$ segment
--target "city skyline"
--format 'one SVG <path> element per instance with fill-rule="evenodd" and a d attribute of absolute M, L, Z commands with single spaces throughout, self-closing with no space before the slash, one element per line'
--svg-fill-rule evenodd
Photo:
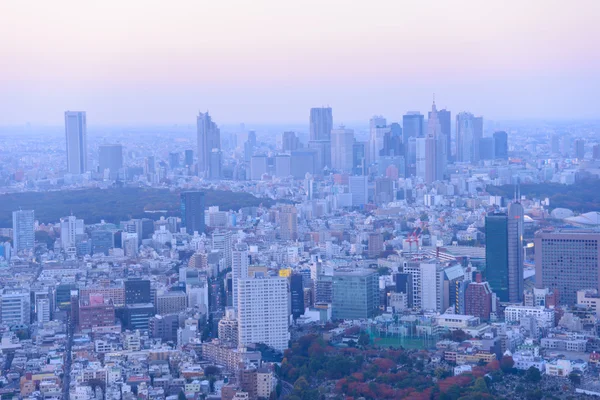
<path fill-rule="evenodd" d="M 130 1 L 115 13 L 111 2 L 100 5 L 14 3 L 1 5 L 0 12 L 8 17 L 0 32 L 14 38 L 0 45 L 6 63 L 0 68 L 4 100 L 0 100 L 3 124 L 60 124 L 57 114 L 67 109 L 85 109 L 96 124 L 187 123 L 198 111 L 209 109 L 221 123 L 305 122 L 307 108 L 328 104 L 336 109 L 336 122 L 355 122 L 381 113 L 392 121 L 410 109 L 428 110 L 432 93 L 440 93 L 439 106 L 457 113 L 466 109 L 496 119 L 549 118 L 600 118 L 591 97 L 600 87 L 597 71 L 600 57 L 589 50 L 600 35 L 592 16 L 598 15 L 600 4 L 593 1 L 580 1 L 577 7 L 564 7 L 561 1 L 512 2 L 494 5 L 468 1 L 456 2 L 450 12 L 434 3 L 383 2 L 377 7 L 342 7 L 340 3 L 290 5 L 286 8 L 272 2 L 261 2 L 255 6 L 182 3 L 178 8 L 143 2 L 144 13 L 137 12 L 141 3 Z M 211 14 L 210 21 L 197 25 L 197 15 Z M 80 14 L 95 15 L 94 21 L 83 24 Z M 311 30 L 300 28 L 310 20 Z M 312 12 L 317 5 L 320 13 Z"/>

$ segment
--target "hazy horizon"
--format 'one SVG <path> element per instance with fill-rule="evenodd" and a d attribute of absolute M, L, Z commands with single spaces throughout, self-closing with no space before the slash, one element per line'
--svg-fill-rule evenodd
<path fill-rule="evenodd" d="M 252 124 L 290 125 L 308 123 L 309 107 L 331 105 L 336 123 L 353 124 L 380 113 L 391 121 L 399 121 L 405 112 L 415 110 L 427 114 L 435 92 L 437 108 L 448 108 L 454 114 L 467 110 L 491 120 L 554 120 L 599 119 L 600 113 L 595 97 L 600 88 L 600 53 L 600 27 L 595 20 L 600 14 L 600 1 L 586 0 L 570 5 L 563 1 L 496 2 L 453 1 L 450 8 L 433 1 L 409 3 L 390 1 L 349 6 L 342 1 L 289 3 L 271 1 L 218 3 L 140 1 L 89 3 L 65 1 L 47 3 L 31 1 L 0 3 L 0 35 L 9 39 L 0 43 L 3 61 L 0 67 L 0 125 L 21 125 L 62 126 L 65 110 L 86 110 L 89 126 L 136 126 L 194 124 L 198 110 L 209 110 L 219 125 Z"/>

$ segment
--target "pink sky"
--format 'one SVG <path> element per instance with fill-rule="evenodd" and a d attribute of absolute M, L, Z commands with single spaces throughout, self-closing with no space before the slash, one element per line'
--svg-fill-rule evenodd
<path fill-rule="evenodd" d="M 278 123 L 307 121 L 309 107 L 328 104 L 333 107 L 335 121 L 363 121 L 376 112 L 396 121 L 407 110 L 427 111 L 434 91 L 439 104 L 457 112 L 465 109 L 493 118 L 555 117 L 559 118 L 600 117 L 597 99 L 600 86 L 600 0 L 558 1 L 379 1 L 359 2 L 337 1 L 107 1 L 23 1 L 0 2 L 0 125 L 26 123 L 61 124 L 64 109 L 86 109 L 89 123 L 192 123 L 198 110 L 210 109 L 217 122 Z"/>

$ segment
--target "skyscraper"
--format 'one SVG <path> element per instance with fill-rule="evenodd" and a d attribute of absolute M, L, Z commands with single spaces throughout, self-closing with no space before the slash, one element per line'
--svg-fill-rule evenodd
<path fill-rule="evenodd" d="M 299 317 L 304 314 L 305 308 L 304 300 L 304 296 L 303 275 L 295 273 L 290 276 L 290 284 L 291 304 L 292 314 L 295 320 Z"/>
<path fill-rule="evenodd" d="M 364 175 L 366 172 L 366 144 L 363 142 L 355 142 L 352 147 L 353 154 L 352 157 L 352 174 L 357 175 Z"/>
<path fill-rule="evenodd" d="M 373 116 L 370 120 L 369 159 L 371 163 L 376 163 L 379 159 L 380 153 L 384 146 L 384 140 L 385 134 L 391 132 L 391 129 L 387 126 L 387 122 L 385 118 L 381 116 Z"/>
<path fill-rule="evenodd" d="M 297 211 L 295 206 L 291 205 L 287 205 L 282 207 L 279 213 L 280 233 L 280 238 L 283 240 L 295 240 L 298 238 L 297 227 Z"/>
<path fill-rule="evenodd" d="M 517 201 L 509 205 L 508 214 L 502 213 L 495 213 L 487 215 L 485 220 L 486 234 L 486 276 L 491 288 L 497 295 L 499 300 L 503 302 L 521 302 L 523 294 L 523 227 L 524 213 L 522 205 Z"/>
<path fill-rule="evenodd" d="M 248 246 L 244 243 L 238 243 L 233 247 L 232 254 L 232 304 L 236 310 L 238 306 L 238 289 L 240 280 L 248 278 L 248 268 L 249 264 L 248 251 Z"/>
<path fill-rule="evenodd" d="M 333 126 L 332 111 L 332 107 L 323 107 L 321 108 L 311 108 L 310 113 L 310 140 L 330 140 L 330 136 Z"/>
<path fill-rule="evenodd" d="M 370 269 L 363 269 L 351 270 L 339 269 L 333 272 L 333 280 L 332 319 L 365 319 L 373 317 L 377 312 L 379 304 L 379 295 L 378 276 L 376 270 Z"/>
<path fill-rule="evenodd" d="M 479 161 L 479 141 L 482 136 L 483 130 L 483 117 L 475 117 L 472 113 L 464 112 L 460 112 L 456 117 L 456 160 L 460 162 L 469 162 L 471 163 Z"/>
<path fill-rule="evenodd" d="M 441 133 L 443 137 L 445 142 L 445 146 L 446 162 L 450 161 L 452 157 L 451 142 L 451 112 L 445 109 L 437 110 L 437 117 L 440 125 Z M 429 112 L 428 119 L 431 119 L 431 112 Z"/>
<path fill-rule="evenodd" d="M 333 127 L 332 110 L 330 107 L 312 108 L 310 111 L 310 118 L 309 122 L 310 128 L 310 140 L 308 144 L 309 148 L 314 150 L 317 154 L 317 160 L 318 172 L 321 172 L 324 167 L 331 167 L 331 131 Z"/>
<path fill-rule="evenodd" d="M 193 150 L 191 149 L 187 149 L 184 154 L 185 154 L 184 158 L 185 166 L 189 166 L 188 167 L 193 165 Z"/>
<path fill-rule="evenodd" d="M 65 130 L 66 142 L 67 164 L 67 172 L 71 174 L 82 174 L 87 171 L 87 139 L 86 116 L 86 112 L 76 111 L 65 111 Z"/>
<path fill-rule="evenodd" d="M 298 149 L 300 145 L 298 137 L 297 137 L 295 132 L 291 131 L 287 131 L 282 133 L 282 151 L 286 152 L 290 152 Z"/>
<path fill-rule="evenodd" d="M 104 144 L 99 146 L 99 169 L 100 173 L 104 173 L 105 170 L 109 169 L 109 179 L 117 179 L 119 175 L 119 171 L 123 166 L 123 160 L 122 145 L 118 144 Z"/>
<path fill-rule="evenodd" d="M 84 235 L 84 222 L 82 219 L 78 219 L 74 216 L 69 216 L 69 217 L 62 219 L 60 224 L 61 230 L 61 245 L 64 250 L 75 246 L 77 241 L 77 235 Z"/>
<path fill-rule="evenodd" d="M 574 142 L 574 154 L 576 159 L 583 160 L 585 157 L 585 140 L 583 139 L 576 139 Z"/>
<path fill-rule="evenodd" d="M 352 170 L 354 136 L 354 131 L 351 129 L 346 129 L 343 125 L 338 128 L 331 131 L 331 165 L 333 169 L 344 172 L 348 172 Z"/>
<path fill-rule="evenodd" d="M 13 212 L 13 246 L 15 253 L 32 251 L 35 246 L 35 219 L 33 210 L 20 210 Z"/>
<path fill-rule="evenodd" d="M 424 132 L 424 116 L 418 112 L 412 111 L 403 116 L 403 142 L 406 146 L 410 137 L 418 138 L 416 137 L 422 137 Z"/>
<path fill-rule="evenodd" d="M 535 263 L 536 269 L 535 278 L 537 288 L 548 288 L 559 293 L 561 304 L 574 305 L 577 300 L 577 290 L 584 289 L 600 289 L 600 232 L 596 231 L 580 229 L 563 229 L 565 230 L 545 231 L 538 232 L 535 237 Z"/>
<path fill-rule="evenodd" d="M 198 174 L 204 176 L 210 176 L 211 154 L 214 149 L 221 150 L 220 131 L 219 129 L 207 112 L 203 113 L 200 112 L 197 118 L 197 131 L 198 153 Z"/>
<path fill-rule="evenodd" d="M 429 114 L 427 129 L 427 135 L 425 139 L 425 181 L 428 183 L 443 179 L 445 172 L 447 159 L 446 150 L 446 139 L 442 132 L 440 123 L 438 119 L 435 102 L 433 102 L 431 111 Z"/>
<path fill-rule="evenodd" d="M 239 280 L 237 304 L 238 320 L 238 344 L 247 345 L 254 343 L 263 343 L 281 352 L 288 348 L 289 334 L 289 318 L 288 307 L 289 295 L 287 278 L 279 277 L 253 277 Z"/>
<path fill-rule="evenodd" d="M 508 144 L 507 133 L 504 131 L 497 131 L 493 133 L 494 147 L 494 152 L 495 158 L 500 159 L 508 159 Z"/>
<path fill-rule="evenodd" d="M 205 201 L 204 192 L 182 192 L 180 196 L 181 201 L 180 203 L 182 227 L 184 227 L 189 235 L 193 235 L 195 231 L 200 234 L 204 232 L 205 228 Z"/>

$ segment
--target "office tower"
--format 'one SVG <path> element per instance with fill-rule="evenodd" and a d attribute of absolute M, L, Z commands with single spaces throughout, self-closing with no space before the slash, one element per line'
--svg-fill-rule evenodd
<path fill-rule="evenodd" d="M 240 280 L 243 279 L 248 278 L 248 268 L 249 264 L 248 247 L 245 243 L 239 243 L 234 246 L 232 253 L 232 304 L 237 310 L 238 299 L 238 289 Z"/>
<path fill-rule="evenodd" d="M 552 231 L 542 231 L 537 233 L 534 239 L 535 243 L 536 287 L 541 288 L 547 288 L 559 293 L 561 304 L 570 305 L 576 304 L 577 298 L 577 291 L 581 289 L 600 289 L 600 233 L 592 230 L 576 229 L 565 229 Z"/>
<path fill-rule="evenodd" d="M 424 116 L 417 112 L 409 112 L 403 116 L 403 143 L 405 150 L 406 161 L 409 173 L 413 173 L 416 169 L 415 162 L 416 164 L 416 150 L 415 146 L 410 146 L 411 140 L 415 140 L 416 138 L 423 137 L 424 129 Z"/>
<path fill-rule="evenodd" d="M 287 131 L 282 133 L 282 151 L 287 152 L 291 152 L 297 150 L 300 146 L 299 139 L 294 131 Z"/>
<path fill-rule="evenodd" d="M 198 166 L 198 173 L 202 176 L 210 176 L 211 162 L 211 154 L 214 149 L 221 150 L 220 130 L 209 115 L 208 112 L 204 113 L 200 112 L 197 118 Z"/>
<path fill-rule="evenodd" d="M 562 156 L 568 157 L 570 156 L 573 149 L 572 146 L 572 138 L 570 134 L 564 134 L 561 136 L 560 145 L 560 152 Z"/>
<path fill-rule="evenodd" d="M 478 272 L 475 282 L 469 282 L 464 293 L 464 312 L 466 315 L 470 315 L 478 317 L 483 320 L 489 320 L 492 309 L 492 304 L 493 294 L 488 282 L 483 282 L 480 274 Z"/>
<path fill-rule="evenodd" d="M 307 173 L 313 175 L 314 175 L 317 169 L 316 167 L 317 159 L 315 152 L 311 150 L 297 150 L 291 152 L 290 167 L 292 176 L 296 179 L 304 179 Z"/>
<path fill-rule="evenodd" d="M 494 155 L 496 159 L 508 159 L 508 142 L 507 133 L 504 131 L 497 131 L 493 133 L 494 147 Z"/>
<path fill-rule="evenodd" d="M 483 133 L 483 117 L 475 117 L 472 113 L 462 112 L 456 116 L 456 160 L 460 162 L 465 162 L 474 163 L 479 161 L 479 142 Z"/>
<path fill-rule="evenodd" d="M 134 330 L 147 331 L 149 328 L 149 320 L 156 314 L 154 305 L 151 303 L 141 303 L 139 304 L 127 304 L 123 311 L 123 328 L 127 330 L 136 331 Z"/>
<path fill-rule="evenodd" d="M 22 324 L 29 325 L 31 321 L 30 316 L 30 291 L 23 289 L 4 289 L 4 292 L 0 296 L 0 322 L 9 326 Z"/>
<path fill-rule="evenodd" d="M 310 113 L 310 140 L 330 140 L 330 134 L 333 127 L 332 110 L 330 107 L 323 107 L 321 108 L 311 108 Z"/>
<path fill-rule="evenodd" d="M 516 201 L 510 204 L 508 208 L 508 264 L 509 302 L 522 302 L 524 289 L 523 266 L 524 262 L 523 237 L 524 233 L 524 209 L 516 197 Z"/>
<path fill-rule="evenodd" d="M 450 161 L 452 157 L 451 142 L 451 112 L 445 109 L 437 110 L 437 117 L 440 127 L 440 132 L 445 144 L 444 153 L 446 156 L 446 162 Z M 431 110 L 428 115 L 428 119 L 430 120 L 432 116 Z"/>
<path fill-rule="evenodd" d="M 373 232 L 369 233 L 368 240 L 368 256 L 371 258 L 378 257 L 382 253 L 384 249 L 383 242 L 383 236 L 381 233 Z"/>
<path fill-rule="evenodd" d="M 107 170 L 109 170 L 109 179 L 117 179 L 119 176 L 119 172 L 123 167 L 123 154 L 122 145 L 118 144 L 104 144 L 99 146 L 99 172 L 103 173 Z"/>
<path fill-rule="evenodd" d="M 185 166 L 187 166 L 188 167 L 193 165 L 193 150 L 189 149 L 186 149 L 184 155 L 184 160 Z"/>
<path fill-rule="evenodd" d="M 92 248 L 92 254 L 101 254 L 108 255 L 110 250 L 110 249 L 114 248 L 114 232 L 106 230 L 96 230 L 91 232 Z"/>
<path fill-rule="evenodd" d="M 275 156 L 275 175 L 279 178 L 288 178 L 291 174 L 291 159 L 290 155 L 286 154 L 280 154 Z"/>
<path fill-rule="evenodd" d="M 500 213 L 490 213 L 486 218 L 485 224 L 486 234 L 486 276 L 492 290 L 501 302 L 521 302 L 523 294 L 523 221 L 524 217 L 523 208 L 520 203 L 516 202 L 509 205 L 508 214 Z"/>
<path fill-rule="evenodd" d="M 51 319 L 51 307 L 49 298 L 40 298 L 36 300 L 36 321 L 41 324 L 49 322 Z"/>
<path fill-rule="evenodd" d="M 368 201 L 368 176 L 352 176 L 348 178 L 349 184 L 349 191 L 352 195 L 352 207 L 361 207 L 365 205 Z"/>
<path fill-rule="evenodd" d="M 13 212 L 13 247 L 16 253 L 34 251 L 35 243 L 35 227 L 34 210 L 20 210 Z"/>
<path fill-rule="evenodd" d="M 413 306 L 413 290 L 412 275 L 407 273 L 398 273 L 394 275 L 395 291 L 398 293 L 403 293 L 407 295 L 407 307 L 412 310 Z"/>
<path fill-rule="evenodd" d="M 168 158 L 169 163 L 169 167 L 170 169 L 174 169 L 179 168 L 180 164 L 180 153 L 178 152 L 170 152 Z"/>
<path fill-rule="evenodd" d="M 479 155 L 481 160 L 492 160 L 496 158 L 495 153 L 495 137 L 485 137 L 480 139 L 479 151 Z"/>
<path fill-rule="evenodd" d="M 370 129 L 369 152 L 369 159 L 371 163 L 376 163 L 379 159 L 380 153 L 384 147 L 384 138 L 386 134 L 391 132 L 391 128 L 387 126 L 387 122 L 385 118 L 381 116 L 373 116 L 370 120 Z"/>
<path fill-rule="evenodd" d="M 443 288 L 444 274 L 436 260 L 427 260 L 419 263 L 420 296 L 421 308 L 423 310 L 432 310 L 442 312 Z"/>
<path fill-rule="evenodd" d="M 574 154 L 576 159 L 583 160 L 585 157 L 585 140 L 583 139 L 576 139 L 574 142 Z"/>
<path fill-rule="evenodd" d="M 86 112 L 66 111 L 65 116 L 66 153 L 67 155 L 67 172 L 71 174 L 84 174 L 87 170 L 87 139 L 86 116 Z"/>
<path fill-rule="evenodd" d="M 595 144 L 593 147 L 592 151 L 592 155 L 593 159 L 597 160 L 600 159 L 600 144 Z"/>
<path fill-rule="evenodd" d="M 142 279 L 132 279 L 125 280 L 124 287 L 125 285 L 125 304 L 151 303 L 151 296 L 150 281 Z"/>
<path fill-rule="evenodd" d="M 288 348 L 289 335 L 288 292 L 288 285 L 287 278 L 281 277 L 256 277 L 241 279 L 239 282 L 237 302 L 238 331 L 239 335 L 238 340 L 239 345 L 247 345 L 255 343 L 263 343 L 279 351 L 283 351 Z"/>
<path fill-rule="evenodd" d="M 346 129 L 343 125 L 338 128 L 331 131 L 331 165 L 334 170 L 345 172 L 349 172 L 352 170 L 353 162 L 353 148 L 355 140 L 354 137 L 354 131 L 351 129 Z"/>
<path fill-rule="evenodd" d="M 213 180 L 217 180 L 221 178 L 222 174 L 222 151 L 218 149 L 214 149 L 210 152 L 209 159 L 209 170 L 206 178 Z"/>
<path fill-rule="evenodd" d="M 225 268 L 230 268 L 232 265 L 232 235 L 231 231 L 217 231 L 212 234 L 212 250 L 221 251 L 225 262 Z"/>
<path fill-rule="evenodd" d="M 195 231 L 201 234 L 205 232 L 205 197 L 204 192 L 189 192 L 182 192 L 180 196 L 181 202 L 180 206 L 181 212 L 181 226 L 186 229 L 187 234 L 193 235 Z"/>
<path fill-rule="evenodd" d="M 317 154 L 317 160 L 316 164 L 318 168 L 318 172 L 322 172 L 322 169 L 326 167 L 331 167 L 331 131 L 333 127 L 332 110 L 330 107 L 324 108 L 311 108 L 309 121 L 310 129 L 310 140 L 308 144 L 308 148 L 315 150 Z"/>
<path fill-rule="evenodd" d="M 332 319 L 336 320 L 347 319 L 365 319 L 373 317 L 377 314 L 379 303 L 379 281 L 377 271 L 372 269 L 359 269 L 355 270 L 345 269 L 339 269 L 334 271 L 332 285 Z"/>
<path fill-rule="evenodd" d="M 426 138 L 411 138 L 415 143 L 415 166 L 416 176 L 424 180 L 426 179 L 426 168 L 427 170 L 426 155 L 427 143 Z"/>
<path fill-rule="evenodd" d="M 252 157 L 251 156 L 250 167 L 250 180 L 261 180 L 263 175 L 268 173 L 268 157 L 265 155 L 257 155 Z"/>
<path fill-rule="evenodd" d="M 84 222 L 82 219 L 78 219 L 74 216 L 70 216 L 63 219 L 62 218 L 60 224 L 61 230 L 60 235 L 61 243 L 61 247 L 65 250 L 75 246 L 77 241 L 77 235 L 84 235 Z"/>
<path fill-rule="evenodd" d="M 357 175 L 365 175 L 367 171 L 366 170 L 366 144 L 363 142 L 355 142 L 352 147 L 352 174 Z"/>
<path fill-rule="evenodd" d="M 291 309 L 293 317 L 295 320 L 304 314 L 305 308 L 304 297 L 304 293 L 303 276 L 299 274 L 292 274 L 290 278 Z"/>
<path fill-rule="evenodd" d="M 152 174 L 156 173 L 155 163 L 155 159 L 154 156 L 149 156 L 145 158 L 144 173 L 147 174 Z"/>
<path fill-rule="evenodd" d="M 287 205 L 281 207 L 279 214 L 279 227 L 280 239 L 285 240 L 289 240 L 293 241 L 298 239 L 297 224 L 297 210 L 295 206 L 291 205 Z"/>
<path fill-rule="evenodd" d="M 245 162 L 249 162 L 254 153 L 254 152 L 256 145 L 256 132 L 254 131 L 249 131 L 247 140 L 244 144 L 244 160 Z"/>
<path fill-rule="evenodd" d="M 441 130 L 441 126 L 437 116 L 437 109 L 434 101 L 429 117 L 427 128 L 427 135 L 425 139 L 425 181 L 428 183 L 443 179 L 445 172 L 447 159 L 446 152 L 446 139 Z"/>

